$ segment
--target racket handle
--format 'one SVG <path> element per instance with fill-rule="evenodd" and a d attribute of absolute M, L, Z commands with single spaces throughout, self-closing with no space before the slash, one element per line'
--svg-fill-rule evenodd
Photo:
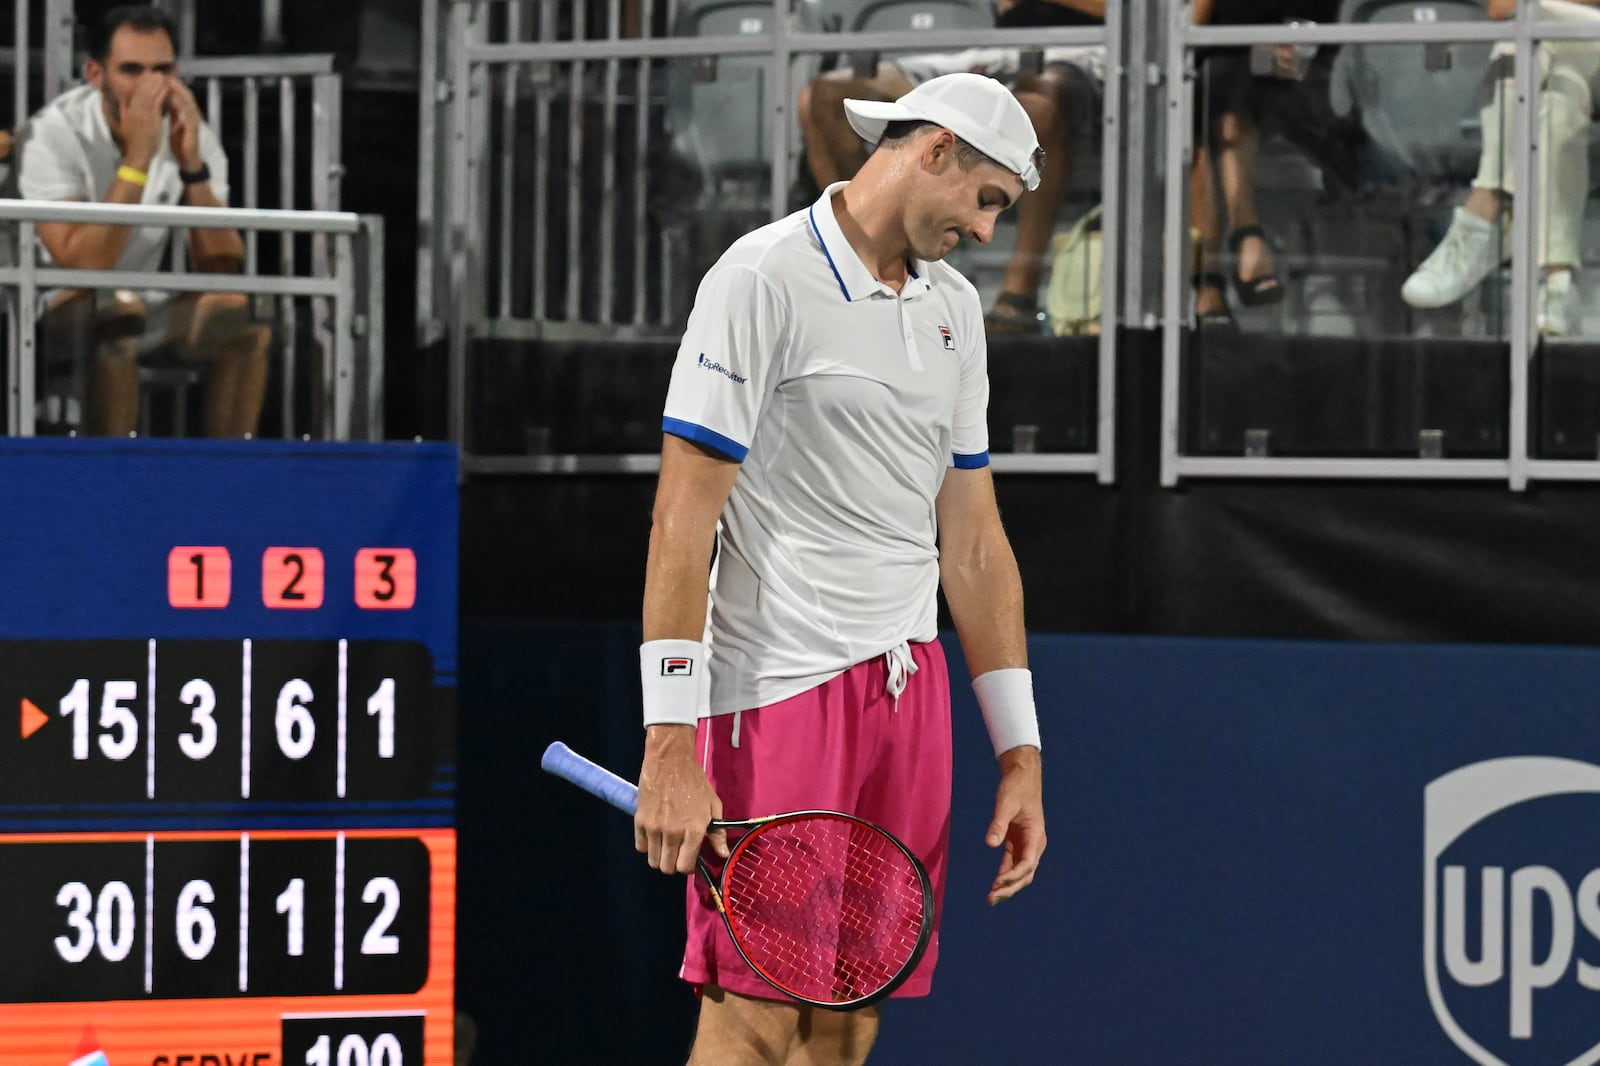
<path fill-rule="evenodd" d="M 626 813 L 632 815 L 637 811 L 637 786 L 575 752 L 562 742 L 557 741 L 550 744 L 543 753 L 541 765 L 544 770 L 568 781 Z"/>

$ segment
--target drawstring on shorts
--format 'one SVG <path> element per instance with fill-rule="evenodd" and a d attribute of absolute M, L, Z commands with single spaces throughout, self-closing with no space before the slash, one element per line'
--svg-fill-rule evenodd
<path fill-rule="evenodd" d="M 885 663 L 887 670 L 885 690 L 893 702 L 892 710 L 898 712 L 898 699 L 906 687 L 909 677 L 920 669 L 915 662 L 907 642 L 903 641 L 885 653 Z"/>

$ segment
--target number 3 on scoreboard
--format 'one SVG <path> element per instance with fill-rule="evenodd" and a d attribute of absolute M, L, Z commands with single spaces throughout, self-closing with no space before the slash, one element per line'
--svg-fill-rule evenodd
<path fill-rule="evenodd" d="M 357 552 L 355 563 L 355 602 L 363 609 L 407 610 L 414 607 L 416 596 L 417 565 L 415 555 L 409 548 L 364 548 Z"/>

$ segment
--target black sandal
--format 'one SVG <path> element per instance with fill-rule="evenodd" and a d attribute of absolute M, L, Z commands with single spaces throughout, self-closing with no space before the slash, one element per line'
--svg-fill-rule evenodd
<path fill-rule="evenodd" d="M 1226 280 L 1222 274 L 1213 272 L 1201 272 L 1192 276 L 1192 284 L 1197 295 L 1201 289 L 1215 289 L 1222 297 L 1222 304 L 1219 310 L 1200 312 L 1196 301 L 1195 319 L 1198 327 L 1204 329 L 1231 328 L 1237 325 L 1227 303 Z"/>
<path fill-rule="evenodd" d="M 1247 281 L 1240 275 L 1236 266 L 1232 281 L 1240 302 L 1249 307 L 1269 305 L 1281 302 L 1285 295 L 1282 283 L 1275 271 Z M 1240 247 L 1247 238 L 1256 237 L 1267 243 L 1265 231 L 1258 225 L 1248 225 L 1233 230 L 1228 237 L 1228 244 L 1237 261 Z"/>
<path fill-rule="evenodd" d="M 1039 334 L 1041 330 L 1038 314 L 1039 310 L 1036 298 L 1001 290 L 990 310 L 985 316 L 985 332 L 1007 334 Z"/>

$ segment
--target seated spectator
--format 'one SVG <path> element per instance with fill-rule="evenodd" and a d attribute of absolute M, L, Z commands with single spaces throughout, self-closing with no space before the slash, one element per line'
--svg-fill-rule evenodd
<path fill-rule="evenodd" d="M 811 172 L 820 189 L 851 177 L 864 162 L 870 149 L 851 130 L 842 104 L 845 98 L 895 100 L 921 83 L 939 75 L 961 71 L 989 74 L 1008 84 L 1032 120 L 1047 162 L 1037 193 L 1022 198 L 1016 208 L 1017 240 L 997 297 L 984 322 L 990 332 L 1039 333 L 1038 291 L 1057 213 L 1069 175 L 1068 143 L 1075 124 L 1068 116 L 1094 123 L 1098 120 L 1105 71 L 1102 48 L 1046 48 L 1044 72 L 1036 76 L 1022 75 L 1018 49 L 970 49 L 961 52 L 903 56 L 879 65 L 873 77 L 861 77 L 851 70 L 833 71 L 802 89 L 797 108 Z M 1104 22 L 1105 0 L 998 0 L 996 26 L 1096 25 Z"/>
<path fill-rule="evenodd" d="M 1202 326 L 1232 324 L 1227 291 L 1230 284 L 1239 303 L 1250 307 L 1276 304 L 1286 295 L 1265 229 L 1260 224 L 1256 201 L 1256 153 L 1263 123 L 1269 120 L 1317 156 L 1337 155 L 1326 142 L 1339 121 L 1325 104 L 1331 51 L 1320 50 L 1313 65 L 1306 53 L 1289 44 L 1272 50 L 1276 65 L 1270 74 L 1253 72 L 1250 48 L 1205 49 L 1196 56 L 1198 70 L 1193 162 L 1190 185 L 1191 218 L 1198 240 L 1195 278 L 1195 316 Z M 1243 25 L 1326 20 L 1337 16 L 1336 0 L 1194 0 L 1194 17 L 1197 24 Z M 1224 234 L 1234 263 L 1231 276 L 1225 278 L 1216 265 L 1221 256 Z M 1348 178 L 1353 167 L 1335 164 Z"/>
<path fill-rule="evenodd" d="M 1554 41 L 1540 46 L 1538 185 L 1541 191 L 1540 216 L 1536 221 L 1539 273 L 1535 317 L 1540 334 L 1557 336 L 1576 331 L 1582 312 L 1574 277 L 1579 261 L 1579 241 L 1589 182 L 1587 147 L 1594 87 L 1600 75 L 1600 42 Z M 1513 43 L 1496 45 L 1490 70 L 1492 97 L 1482 111 L 1482 147 L 1479 170 L 1464 206 L 1456 208 L 1446 236 L 1402 286 L 1402 298 L 1414 308 L 1438 308 L 1454 303 L 1475 289 L 1503 260 L 1501 219 L 1513 196 L 1512 161 L 1505 150 L 1514 116 Z M 1600 22 L 1599 0 L 1539 0 L 1540 19 Z M 1488 0 L 1490 18 L 1507 19 L 1515 15 L 1515 0 Z"/>
<path fill-rule="evenodd" d="M 65 91 L 30 120 L 21 152 L 19 187 L 24 199 L 222 207 L 227 200 L 227 160 L 215 135 L 204 123 L 194 96 L 177 77 L 174 25 L 167 15 L 150 6 L 116 6 L 91 27 L 85 85 Z M 86 343 L 93 347 L 88 386 L 87 429 L 93 434 L 128 435 L 138 423 L 140 352 L 169 344 L 181 360 L 209 364 L 205 413 L 207 435 L 236 438 L 256 432 L 265 386 L 270 326 L 251 321 L 247 296 L 233 293 L 102 292 L 71 290 L 49 294 L 43 322 L 46 345 Z M 40 223 L 36 229 L 48 262 L 68 268 L 159 270 L 172 230 L 82 223 Z M 243 261 L 243 244 L 237 230 L 189 229 L 188 248 L 194 269 L 204 272 L 237 273 Z"/>

